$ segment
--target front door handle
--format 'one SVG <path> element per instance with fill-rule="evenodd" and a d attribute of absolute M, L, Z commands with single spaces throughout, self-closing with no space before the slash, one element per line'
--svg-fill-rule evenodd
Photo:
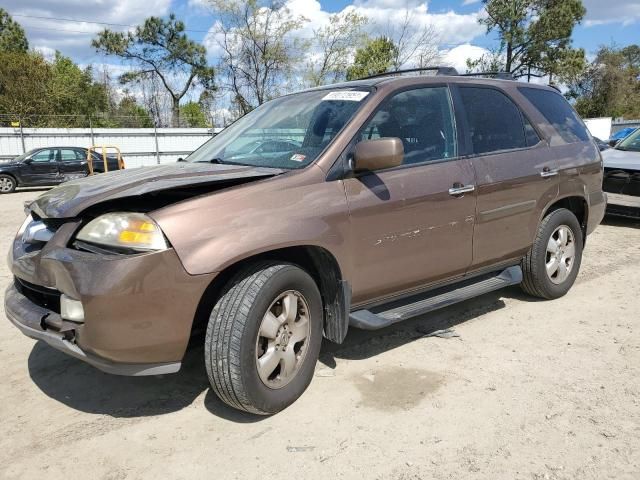
<path fill-rule="evenodd" d="M 455 183 L 452 188 L 448 189 L 449 194 L 453 196 L 458 196 L 463 195 L 463 194 L 472 192 L 476 189 L 474 185 L 464 185 L 459 183 Z"/>
<path fill-rule="evenodd" d="M 541 177 L 544 178 L 552 177 L 558 175 L 558 171 L 557 170 L 553 170 L 548 167 L 544 167 L 540 174 Z"/>

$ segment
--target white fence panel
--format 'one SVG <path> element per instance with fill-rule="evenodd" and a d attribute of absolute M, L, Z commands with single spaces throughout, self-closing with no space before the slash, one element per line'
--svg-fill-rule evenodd
<path fill-rule="evenodd" d="M 0 128 L 0 159 L 10 159 L 34 148 L 64 146 L 88 147 L 92 145 L 100 146 L 105 145 L 116 146 L 121 150 L 127 168 L 132 168 L 159 163 L 175 162 L 178 158 L 186 156 L 212 137 L 220 129 L 192 128 L 125 128 L 118 129 L 100 128 L 22 128 Z"/>

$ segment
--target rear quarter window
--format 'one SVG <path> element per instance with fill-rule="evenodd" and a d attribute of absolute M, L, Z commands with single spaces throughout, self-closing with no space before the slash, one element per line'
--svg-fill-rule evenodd
<path fill-rule="evenodd" d="M 572 143 L 589 141 L 590 137 L 584 124 L 565 98 L 561 95 L 555 92 L 536 88 L 522 87 L 517 88 L 524 97 L 533 105 L 554 128 L 562 140 L 566 143 Z"/>

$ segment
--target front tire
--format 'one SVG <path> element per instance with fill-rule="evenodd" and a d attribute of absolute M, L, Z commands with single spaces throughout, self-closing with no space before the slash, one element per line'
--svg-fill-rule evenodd
<path fill-rule="evenodd" d="M 212 389 L 222 401 L 235 408 L 256 414 L 267 415 L 279 412 L 291 404 L 306 390 L 312 379 L 321 344 L 322 334 L 323 312 L 321 295 L 312 277 L 299 267 L 284 263 L 261 263 L 243 270 L 231 280 L 211 312 L 205 342 L 205 364 Z"/>
<path fill-rule="evenodd" d="M 562 208 L 552 212 L 543 219 L 539 226 L 532 248 L 522 262 L 523 280 L 521 287 L 527 293 L 533 296 L 546 299 L 554 299 L 565 295 L 575 282 L 581 264 L 583 245 L 582 229 L 575 215 L 569 210 Z"/>
<path fill-rule="evenodd" d="M 14 192 L 17 186 L 16 181 L 11 175 L 0 175 L 0 194 L 5 194 Z"/>

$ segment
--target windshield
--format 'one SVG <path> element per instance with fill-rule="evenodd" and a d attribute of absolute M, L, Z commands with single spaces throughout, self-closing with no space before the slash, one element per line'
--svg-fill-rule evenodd
<path fill-rule="evenodd" d="M 19 156 L 12 159 L 13 162 L 20 162 L 26 158 L 30 157 L 37 149 L 34 149 L 24 153 Z"/>
<path fill-rule="evenodd" d="M 620 150 L 640 152 L 640 129 L 637 129 L 636 131 L 627 137 L 618 144 L 617 144 L 615 148 Z"/>
<path fill-rule="evenodd" d="M 225 129 L 185 159 L 190 162 L 201 162 L 224 163 L 290 169 L 301 169 L 313 162 L 351 118 L 370 93 L 370 89 L 361 87 L 356 89 L 341 89 L 309 91 L 282 97 L 266 103 L 249 113 Z"/>

